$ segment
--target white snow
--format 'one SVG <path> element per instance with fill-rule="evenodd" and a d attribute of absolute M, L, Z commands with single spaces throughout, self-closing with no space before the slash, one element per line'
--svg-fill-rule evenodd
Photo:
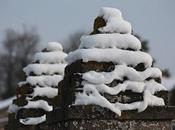
<path fill-rule="evenodd" d="M 8 109 L 9 113 L 17 113 L 20 109 L 25 108 L 32 108 L 36 109 L 34 108 L 38 109 L 42 109 L 46 111 L 52 111 L 53 109 L 53 107 L 49 105 L 46 101 L 42 100 L 39 100 L 35 101 L 28 101 L 28 104 L 24 106 L 19 106 L 15 104 L 11 104 L 9 107 L 9 111 Z"/>
<path fill-rule="evenodd" d="M 19 123 L 20 122 L 25 125 L 36 125 L 46 121 L 46 112 L 52 111 L 53 110 L 53 106 L 52 104 L 50 105 L 47 100 L 43 99 L 44 100 L 38 100 L 34 101 L 32 100 L 36 97 L 42 97 L 53 98 L 58 95 L 58 89 L 57 87 L 59 82 L 63 79 L 64 71 L 64 70 L 66 66 L 65 58 L 67 54 L 63 52 L 63 49 L 61 44 L 56 42 L 49 42 L 46 48 L 43 52 L 38 52 L 34 57 L 34 62 L 23 69 L 27 76 L 26 81 L 23 81 L 17 84 L 21 87 L 23 85 L 28 83 L 32 86 L 34 91 L 30 94 L 26 94 L 25 100 L 27 101 L 27 105 L 23 106 L 19 106 L 15 104 L 11 104 L 9 108 L 9 112 L 12 113 L 17 113 L 21 109 L 31 109 L 29 108 L 36 109 L 41 109 L 45 111 L 44 115 L 40 117 L 28 117 L 24 119 L 19 119 Z"/>
<path fill-rule="evenodd" d="M 64 69 L 66 66 L 66 64 L 31 64 L 29 65 L 22 70 L 27 74 L 25 75 L 30 75 L 31 71 L 32 72 L 37 75 L 43 75 L 41 74 L 50 75 L 57 73 L 61 75 L 65 74 L 64 73 Z"/>
<path fill-rule="evenodd" d="M 122 16 L 122 12 L 121 14 L 120 10 L 108 7 L 103 7 L 100 11 L 99 17 L 100 16 L 104 18 L 106 22 L 106 26 L 99 28 L 100 33 L 101 32 L 110 33 L 130 33 L 132 32 L 132 28 L 130 23 L 129 22 L 124 20 Z"/>
<path fill-rule="evenodd" d="M 162 71 L 161 73 L 160 69 L 156 68 L 148 68 L 144 71 L 143 72 L 139 72 L 132 68 L 133 67 L 129 67 L 122 65 L 116 65 L 114 71 L 110 72 L 100 72 L 90 71 L 83 74 L 82 78 L 87 81 L 95 84 L 103 84 L 101 83 L 107 84 L 111 83 L 114 79 L 118 79 L 121 80 L 126 76 L 129 80 L 134 81 L 143 81 L 148 78 L 150 77 L 153 78 L 161 78 L 162 76 Z"/>
<path fill-rule="evenodd" d="M 159 91 L 166 90 L 166 88 L 161 84 L 155 81 L 156 78 L 162 78 L 162 72 L 157 68 L 152 67 L 152 63 L 153 59 L 150 55 L 144 52 L 139 51 L 141 48 L 141 43 L 135 36 L 131 35 L 132 29 L 131 24 L 122 18 L 122 13 L 117 9 L 106 7 L 101 9 L 99 16 L 104 18 L 106 22 L 106 26 L 99 28 L 99 31 L 105 34 L 100 34 L 85 36 L 81 37 L 81 44 L 78 50 L 72 52 L 66 57 L 66 61 L 70 64 L 77 60 L 81 60 L 84 62 L 92 61 L 101 62 L 112 62 L 117 65 L 115 65 L 115 69 L 111 72 L 101 72 L 91 71 L 81 74 L 83 80 L 80 84 L 84 87 L 76 90 L 83 90 L 83 92 L 75 92 L 76 98 L 74 105 L 84 105 L 93 104 L 101 106 L 109 109 L 114 112 L 120 116 L 122 110 L 138 110 L 138 112 L 144 111 L 148 106 L 161 106 L 165 105 L 163 98 L 156 97 L 154 94 Z M 106 99 L 103 95 L 105 93 L 115 96 L 121 92 L 125 92 L 127 90 L 131 90 L 132 92 L 143 93 L 143 101 L 134 102 L 129 104 L 119 103 L 120 102 L 112 103 Z M 138 71 L 132 67 L 134 67 L 141 63 L 144 63 L 145 71 Z M 115 86 L 111 87 L 107 86 L 114 80 L 122 81 Z M 133 50 L 126 50 L 131 49 Z"/>
<path fill-rule="evenodd" d="M 9 104 L 12 104 L 12 102 L 15 97 L 14 95 L 14 97 L 10 97 L 10 98 L 4 100 L 0 100 L 0 110 L 7 108 L 11 105 Z"/>
<path fill-rule="evenodd" d="M 111 17 L 117 17 L 122 18 L 122 14 L 121 11 L 115 8 L 107 7 L 102 7 L 100 11 L 99 16 L 103 16 L 104 19 L 109 19 Z"/>
<path fill-rule="evenodd" d="M 115 69 L 111 72 L 100 72 L 90 71 L 82 74 L 82 82 L 83 88 L 80 88 L 84 91 L 82 93 L 78 92 L 75 93 L 76 99 L 74 105 L 82 105 L 95 104 L 109 109 L 114 112 L 120 116 L 123 110 L 138 110 L 138 112 L 142 112 L 149 106 L 161 106 L 165 105 L 164 100 L 154 95 L 156 92 L 167 89 L 161 84 L 156 82 L 153 78 L 161 78 L 163 73 L 157 68 L 151 67 L 153 59 L 150 55 L 144 52 L 139 51 L 141 48 L 141 42 L 135 36 L 131 35 L 132 29 L 131 24 L 123 19 L 122 14 L 120 10 L 108 7 L 105 7 L 101 9 L 99 16 L 104 18 L 106 22 L 106 26 L 99 28 L 100 32 L 106 34 L 100 34 L 85 36 L 81 36 L 81 43 L 79 49 L 71 53 L 67 56 L 63 51 L 62 44 L 55 42 L 49 42 L 46 48 L 47 52 L 40 52 L 35 55 L 34 61 L 38 61 L 42 64 L 30 64 L 22 70 L 29 76 L 22 84 L 27 82 L 34 86 L 35 86 L 34 91 L 30 96 L 34 97 L 38 96 L 51 98 L 55 97 L 58 93 L 58 89 L 53 87 L 57 86 L 59 82 L 63 79 L 63 76 L 59 76 L 64 74 L 64 68 L 66 67 L 65 60 L 70 64 L 78 60 L 83 60 L 83 62 L 93 61 L 102 62 L 112 62 L 117 65 L 115 65 Z M 116 103 L 112 103 L 106 99 L 102 94 L 105 93 L 115 96 L 121 92 L 125 92 L 126 90 L 130 90 L 139 93 L 143 93 L 143 101 L 134 102 L 129 104 L 125 104 L 117 102 Z M 50 106 L 45 100 L 30 101 L 30 97 L 27 97 L 28 101 L 28 104 L 22 107 L 20 107 L 14 104 L 9 108 L 10 112 L 16 112 L 22 108 L 38 108 L 42 109 L 46 111 L 52 111 L 54 107 Z M 20 119 L 20 123 L 27 125 L 35 125 L 44 122 L 46 119 L 46 115 L 39 117 L 31 117 L 24 119 Z M 144 64 L 146 69 L 143 72 L 137 71 L 131 67 L 134 67 L 141 63 Z M 111 83 L 114 80 L 120 80 L 124 82 L 115 85 L 117 86 L 109 87 L 107 84 Z M 30 76 L 31 71 L 38 76 Z M 124 77 L 127 77 L 127 80 L 123 81 Z M 127 50 L 123 49 L 132 49 L 135 51 Z M 149 81 L 145 80 L 149 78 L 151 79 Z"/>
<path fill-rule="evenodd" d="M 26 82 L 27 82 L 33 86 L 39 85 L 40 86 L 52 86 L 50 87 L 58 86 L 58 84 L 63 78 L 63 76 L 61 75 L 50 75 L 52 76 L 48 75 L 44 75 L 40 76 L 29 76 L 26 78 Z"/>
<path fill-rule="evenodd" d="M 79 49 L 73 52 L 69 53 L 69 55 L 65 58 L 68 63 L 70 64 L 77 60 L 78 60 L 82 59 L 84 63 L 85 62 L 91 61 L 104 62 L 112 62 L 116 64 L 129 65 L 135 66 L 140 63 L 144 63 L 146 68 L 149 67 L 151 67 L 152 63 L 152 57 L 148 54 L 144 52 L 138 51 L 132 51 L 117 49 L 118 48 L 104 49 L 93 48 L 91 49 Z"/>
<path fill-rule="evenodd" d="M 103 93 L 107 93 L 111 95 L 116 95 L 121 92 L 123 92 L 127 90 L 132 90 L 134 92 L 141 93 L 145 91 L 146 90 L 148 90 L 151 94 L 155 94 L 154 93 L 162 90 L 166 90 L 166 89 L 163 85 L 156 82 L 154 80 L 142 82 L 132 81 L 127 80 L 129 81 L 126 81 L 117 85 L 118 86 L 110 87 L 105 84 L 94 84 L 83 81 L 82 84 L 83 85 L 90 85 L 98 90 L 98 92 Z"/>
<path fill-rule="evenodd" d="M 20 87 L 26 84 L 28 82 L 24 81 L 20 81 L 18 84 L 18 87 Z"/>
<path fill-rule="evenodd" d="M 14 104 L 10 104 L 8 110 L 9 113 L 14 113 L 19 112 L 17 111 L 21 109 L 22 108 Z"/>
<path fill-rule="evenodd" d="M 144 80 L 149 77 L 156 78 L 161 77 L 162 75 L 161 71 L 157 68 L 148 68 L 144 71 L 142 72 L 138 72 L 134 69 L 133 68 L 122 65 L 116 65 L 114 71 L 110 72 L 100 72 L 90 71 L 82 74 L 82 77 L 84 81 L 82 82 L 83 88 L 83 93 L 76 93 L 76 98 L 74 106 L 75 105 L 83 105 L 94 104 L 107 108 L 116 113 L 120 116 L 121 115 L 121 111 L 126 110 L 133 110 L 137 109 L 139 112 L 143 111 L 149 106 L 160 106 L 165 105 L 163 99 L 158 97 L 154 96 L 155 93 L 162 90 L 166 90 L 166 88 L 161 84 L 154 81 L 153 79 L 148 81 Z M 130 90 L 134 92 L 140 93 L 144 93 L 144 100 L 139 102 L 136 102 L 128 104 L 123 104 L 118 102 L 114 103 L 110 103 L 106 98 L 101 95 L 103 93 L 107 93 L 111 95 L 117 95 L 118 93 L 126 91 L 126 90 Z M 107 84 L 111 83 L 114 79 L 118 79 L 121 80 L 125 76 L 129 77 L 127 78 L 129 79 L 113 87 L 110 87 L 105 84 Z"/>
<path fill-rule="evenodd" d="M 151 81 L 146 81 L 145 90 L 143 91 L 148 91 L 149 93 L 153 95 L 154 94 L 159 91 L 163 90 L 167 90 L 167 88 L 161 84 L 154 81 L 155 80 L 149 80 Z"/>
<path fill-rule="evenodd" d="M 46 51 L 63 51 L 63 48 L 61 44 L 57 42 L 49 42 L 47 45 L 46 49 L 48 50 Z"/>
<path fill-rule="evenodd" d="M 138 112 L 142 112 L 143 111 L 149 106 L 164 106 L 165 104 L 163 99 L 150 94 L 149 92 L 145 91 L 144 94 L 144 100 L 142 101 L 134 102 L 129 104 L 125 103 L 127 104 L 118 103 L 120 102 L 114 103 L 114 105 L 115 107 L 122 111 L 125 110 L 138 110 Z"/>
<path fill-rule="evenodd" d="M 142 93 L 144 91 L 145 87 L 145 84 L 147 83 L 142 82 L 130 81 L 126 81 L 123 83 L 118 84 L 117 86 L 111 87 L 110 87 L 105 84 L 93 84 L 83 81 L 82 85 L 90 85 L 98 90 L 98 92 L 103 93 L 107 93 L 111 95 L 116 95 L 121 92 L 124 92 L 126 90 L 132 90 L 134 92 Z"/>
<path fill-rule="evenodd" d="M 96 90 L 93 86 L 89 85 L 86 85 L 82 88 L 84 89 L 83 93 L 76 93 L 76 98 L 74 106 L 75 105 L 83 105 L 94 104 L 98 105 L 102 107 L 108 108 L 112 111 L 118 114 L 119 115 L 121 115 L 121 111 L 117 108 L 115 108 L 113 104 L 110 103 L 107 99 L 100 95 L 100 94 L 97 89 Z"/>
<path fill-rule="evenodd" d="M 49 105 L 46 101 L 42 100 L 39 100 L 35 101 L 28 101 L 28 104 L 22 107 L 25 108 L 38 108 L 42 109 L 46 111 L 52 111 L 53 109 L 53 107 Z"/>
<path fill-rule="evenodd" d="M 38 52 L 40 53 L 36 53 L 35 57 L 34 55 L 34 59 L 35 63 L 37 61 L 39 61 L 39 63 L 44 64 L 49 63 L 50 64 L 61 63 L 65 63 L 65 60 L 64 60 L 67 55 L 66 53 L 62 52 Z"/>
<path fill-rule="evenodd" d="M 114 33 L 112 34 L 100 34 L 92 35 L 82 36 L 80 40 L 81 40 L 81 43 L 79 48 L 84 48 L 82 49 L 91 48 L 114 48 L 125 49 L 129 48 L 135 50 L 140 50 L 141 48 L 141 42 L 134 36 L 130 34 L 122 34 Z"/>
<path fill-rule="evenodd" d="M 145 90 L 144 93 L 144 99 L 141 103 L 141 105 L 137 108 L 138 110 L 138 112 L 142 112 L 143 111 L 149 106 L 164 106 L 165 104 L 163 99 L 155 96 L 151 94 L 148 90 Z M 154 87 L 153 85 L 152 87 Z"/>
<path fill-rule="evenodd" d="M 109 109 L 114 112 L 120 116 L 121 116 L 121 111 L 124 110 L 133 110 L 137 109 L 140 112 L 144 111 L 148 106 L 161 106 L 165 105 L 164 102 L 164 100 L 153 95 L 155 93 L 152 93 L 153 91 L 150 91 L 150 87 L 152 87 L 152 90 L 154 89 L 154 92 L 162 90 L 165 90 L 164 86 L 158 86 L 161 88 L 157 88 L 157 86 L 152 86 L 155 85 L 151 82 L 155 82 L 154 81 L 150 81 L 151 83 L 146 84 L 144 89 L 142 88 L 141 89 L 142 92 L 144 90 L 144 100 L 139 102 L 135 102 L 130 104 L 123 104 L 118 102 L 114 103 L 110 103 L 107 99 L 100 94 L 100 90 L 101 92 L 105 92 L 111 94 L 116 94 L 120 91 L 125 91 L 121 87 L 111 88 L 111 91 L 108 86 L 102 85 L 100 86 L 87 83 L 82 84 L 84 85 L 83 90 L 84 90 L 83 93 L 76 93 L 76 98 L 74 106 L 75 105 L 82 105 L 95 104 Z M 135 84 L 137 85 L 133 88 L 136 90 L 137 93 L 140 88 L 138 88 L 139 86 L 137 86 L 139 84 Z M 129 88 L 132 89 L 133 85 Z M 141 87 L 142 87 L 144 86 L 140 86 Z M 104 88 L 99 88 L 102 87 Z M 150 86 L 148 85 L 152 85 Z M 125 88 L 126 90 L 126 87 Z"/>
<path fill-rule="evenodd" d="M 36 125 L 46 121 L 46 115 L 44 115 L 40 117 L 31 117 L 23 119 L 19 119 L 20 123 L 24 124 L 25 125 Z"/>
<path fill-rule="evenodd" d="M 46 87 L 47 86 L 43 87 L 36 86 L 34 89 L 34 91 L 31 95 L 34 97 L 38 96 L 42 97 L 46 97 L 45 96 L 49 98 L 53 98 L 53 97 L 57 96 L 58 92 L 58 88 Z"/>

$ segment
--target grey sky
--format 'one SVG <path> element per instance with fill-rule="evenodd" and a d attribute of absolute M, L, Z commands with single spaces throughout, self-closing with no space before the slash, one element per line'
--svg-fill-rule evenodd
<path fill-rule="evenodd" d="M 162 68 L 170 68 L 171 72 L 175 75 L 175 24 L 175 0 L 61 0 L 0 0 L 0 40 L 1 42 L 4 36 L 4 31 L 8 28 L 13 28 L 19 30 L 21 30 L 22 25 L 24 24 L 28 26 L 35 26 L 41 36 L 42 42 L 44 44 L 49 41 L 62 41 L 68 37 L 72 33 L 79 30 L 91 30 L 92 28 L 94 18 L 96 17 L 99 11 L 100 7 L 106 6 L 115 7 L 121 10 L 123 14 L 124 19 L 128 20 L 132 24 L 134 31 L 139 34 L 150 42 L 151 55 L 156 58 L 158 62 L 158 66 Z"/>

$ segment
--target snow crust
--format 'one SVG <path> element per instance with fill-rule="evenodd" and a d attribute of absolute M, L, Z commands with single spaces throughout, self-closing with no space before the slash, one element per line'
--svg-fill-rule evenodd
<path fill-rule="evenodd" d="M 25 125 L 36 125 L 46 121 L 46 115 L 44 114 L 43 116 L 39 117 L 30 117 L 28 118 L 18 120 L 21 121 L 19 122 Z"/>
<path fill-rule="evenodd" d="M 134 69 L 133 68 L 122 65 L 116 65 L 114 71 L 110 72 L 100 72 L 90 71 L 82 74 L 82 78 L 83 80 L 82 85 L 84 86 L 83 89 L 83 93 L 76 93 L 76 100 L 74 105 L 81 105 L 94 104 L 107 108 L 116 113 L 120 116 L 121 115 L 121 111 L 126 110 L 136 110 L 137 108 L 138 112 L 140 112 L 144 111 L 148 106 L 161 106 L 165 105 L 164 100 L 161 98 L 154 96 L 155 93 L 162 90 L 166 90 L 166 88 L 161 84 L 154 81 L 154 78 L 161 78 L 162 74 L 160 70 L 157 68 L 148 68 L 144 71 L 142 72 L 138 72 Z M 111 103 L 104 97 L 100 94 L 107 93 L 111 95 L 116 95 L 122 92 L 126 91 L 127 90 L 131 90 L 131 91 L 144 94 L 144 99 L 143 101 L 135 102 L 128 104 L 123 104 L 118 102 L 114 103 Z M 113 87 L 110 87 L 105 84 L 107 84 L 111 83 L 111 82 L 116 79 L 120 80 L 124 82 L 119 84 Z M 123 81 L 123 77 L 124 77 L 127 76 L 128 80 L 124 81 Z M 152 80 L 148 81 L 145 80 L 148 78 L 153 78 Z"/>
<path fill-rule="evenodd" d="M 108 84 L 110 83 L 115 79 L 123 80 L 123 77 L 127 77 L 129 79 L 127 80 L 136 81 L 140 81 L 138 82 L 146 80 L 148 78 L 161 78 L 162 76 L 162 71 L 161 73 L 160 69 L 156 68 L 147 68 L 145 71 L 141 72 L 136 71 L 134 68 L 125 66 L 123 65 L 116 65 L 114 71 L 110 72 L 100 72 L 90 71 L 83 74 L 82 77 L 83 79 L 95 84 L 99 84 L 103 83 L 104 84 Z"/>
<path fill-rule="evenodd" d="M 28 104 L 22 107 L 25 108 L 37 108 L 35 109 L 39 108 L 49 112 L 50 111 L 54 110 L 53 109 L 53 107 L 49 105 L 46 101 L 42 100 L 39 100 L 35 101 L 28 101 Z"/>
<path fill-rule="evenodd" d="M 143 111 L 149 106 L 161 106 L 165 105 L 164 100 L 161 98 L 154 96 L 155 93 L 162 90 L 167 90 L 163 85 L 154 81 L 154 78 L 159 78 L 163 77 L 161 71 L 157 68 L 148 68 L 144 71 L 142 72 L 138 72 L 134 69 L 133 68 L 122 65 L 116 65 L 114 71 L 110 72 L 102 72 L 90 71 L 82 74 L 82 78 L 83 80 L 82 85 L 84 86 L 82 90 L 83 90 L 83 93 L 76 93 L 76 100 L 74 105 L 83 105 L 94 104 L 107 108 L 116 113 L 120 116 L 122 111 L 125 110 L 138 110 L 138 112 L 142 112 Z M 118 103 L 120 102 L 112 103 L 110 102 L 104 97 L 100 94 L 106 93 L 114 96 L 120 93 L 120 92 L 124 92 L 127 90 L 131 90 L 132 92 L 143 93 L 144 95 L 144 100 L 142 101 L 135 102 L 128 104 Z M 113 87 L 109 87 L 107 84 L 111 83 L 112 81 L 117 79 L 122 81 L 124 83 L 120 83 Z M 126 75 L 128 79 L 129 80 L 123 81 L 123 79 Z M 153 78 L 152 80 L 146 81 L 147 78 Z"/>
<path fill-rule="evenodd" d="M 80 40 L 81 41 L 80 48 L 79 46 L 80 50 L 82 47 L 82 49 L 91 48 L 103 48 L 101 49 L 109 48 L 129 49 L 128 48 L 135 50 L 140 50 L 141 48 L 141 42 L 134 36 L 130 34 L 121 34 L 115 33 L 113 34 L 100 34 L 92 35 L 82 36 Z"/>
<path fill-rule="evenodd" d="M 116 64 L 129 65 L 135 66 L 140 63 L 144 63 L 145 65 L 145 67 L 151 67 L 153 59 L 152 58 L 150 55 L 144 52 L 138 51 L 133 51 L 123 50 L 115 48 L 113 48 L 107 49 L 109 48 L 103 49 L 94 48 L 90 49 L 79 49 L 73 52 L 69 53 L 70 54 L 66 57 L 66 61 L 70 64 L 77 60 L 78 60 L 82 59 L 84 63 L 85 62 L 91 61 L 104 62 L 112 62 Z"/>
<path fill-rule="evenodd" d="M 123 92 L 127 90 L 132 90 L 134 92 L 141 93 L 145 91 L 146 90 L 147 90 L 152 94 L 161 90 L 166 90 L 166 89 L 163 85 L 158 83 L 154 81 L 136 82 L 138 81 L 126 81 L 123 83 L 118 84 L 117 86 L 111 87 L 110 87 L 105 84 L 91 84 L 86 81 L 86 82 L 81 83 L 84 85 L 90 85 L 98 90 L 98 92 L 103 93 L 107 93 L 111 95 L 116 95 L 121 92 Z M 153 86 L 155 87 L 152 87 Z"/>
<path fill-rule="evenodd" d="M 44 52 L 38 52 L 34 57 L 34 62 L 23 69 L 23 70 L 27 76 L 26 81 L 23 81 L 18 84 L 18 87 L 24 86 L 26 84 L 30 84 L 33 90 L 33 92 L 29 94 L 26 94 L 25 100 L 27 100 L 28 104 L 24 106 L 19 106 L 15 104 L 10 105 L 9 110 L 10 113 L 15 113 L 17 114 L 20 109 L 31 109 L 29 108 L 37 109 L 41 109 L 45 111 L 44 115 L 40 117 L 28 117 L 24 119 L 19 119 L 19 123 L 20 122 L 25 125 L 36 125 L 46 121 L 46 112 L 52 111 L 53 109 L 53 105 L 51 101 L 48 105 L 47 99 L 51 99 L 58 95 L 58 89 L 57 87 L 59 82 L 63 79 L 64 71 L 64 70 L 66 66 L 65 58 L 67 54 L 63 52 L 63 49 L 61 44 L 56 42 L 49 42 L 47 46 L 43 51 Z M 34 101 L 32 100 L 36 97 L 44 97 L 44 99 L 42 100 L 38 100 Z"/>
<path fill-rule="evenodd" d="M 46 87 L 38 87 L 38 86 L 34 88 L 34 91 L 31 95 L 34 97 L 38 96 L 42 97 L 55 98 L 53 97 L 57 96 L 58 92 L 58 89 L 56 88 L 48 87 L 44 86 Z"/>
<path fill-rule="evenodd" d="M 61 44 L 57 42 L 49 42 L 47 45 L 46 49 L 48 50 L 46 51 L 63 51 L 63 48 Z"/>
<path fill-rule="evenodd" d="M 66 53 L 60 52 L 38 52 L 40 53 L 36 53 L 36 55 L 34 57 L 34 61 L 40 61 L 38 62 L 44 64 L 48 63 L 52 64 L 59 63 L 65 63 L 65 60 L 64 60 L 67 55 Z"/>
<path fill-rule="evenodd" d="M 32 74 L 32 72 L 37 75 L 41 75 L 43 74 L 48 75 L 52 75 L 56 73 L 61 74 L 59 75 L 63 75 L 64 73 L 64 69 L 66 66 L 66 64 L 31 64 L 29 65 L 22 70 L 27 74 L 25 75 L 30 75 L 31 72 Z"/>
<path fill-rule="evenodd" d="M 137 108 L 138 112 L 140 112 L 144 111 L 148 106 L 161 106 L 165 105 L 164 100 L 161 98 L 154 96 L 153 94 L 158 91 L 162 90 L 166 90 L 166 88 L 162 85 L 152 80 L 153 81 L 141 82 L 131 82 L 129 81 L 122 84 L 120 84 L 112 88 L 111 88 L 104 84 L 95 84 L 95 85 L 88 82 L 83 82 L 83 93 L 76 93 L 76 100 L 74 105 L 82 105 L 95 104 L 109 109 L 114 112 L 120 116 L 121 116 L 121 111 L 126 110 L 136 110 Z M 123 104 L 118 102 L 114 103 L 110 103 L 107 99 L 100 94 L 101 93 L 107 93 L 113 95 L 117 95 L 120 91 L 131 90 L 134 92 L 143 92 L 144 94 L 144 100 L 142 101 L 136 102 L 129 104 Z"/>
<path fill-rule="evenodd" d="M 37 85 L 45 87 L 43 86 L 49 86 L 53 87 L 58 85 L 58 84 L 63 78 L 63 76 L 61 75 L 51 75 L 53 76 L 47 75 L 43 75 L 41 76 L 30 76 L 26 78 L 26 82 L 27 82 L 33 86 L 37 86 Z"/>
<path fill-rule="evenodd" d="M 35 101 L 28 101 L 28 104 L 24 106 L 22 106 L 22 107 L 15 104 L 10 105 L 9 110 L 10 113 L 17 113 L 20 109 L 25 108 L 43 109 L 43 110 L 48 111 L 48 112 L 53 110 L 53 107 L 49 105 L 46 101 L 42 100 L 39 100 Z"/>
<path fill-rule="evenodd" d="M 120 10 L 108 7 L 104 7 L 102 8 L 101 8 L 99 16 L 100 16 L 104 18 L 106 22 L 106 26 L 99 28 L 100 33 L 101 32 L 108 33 L 130 33 L 132 32 L 132 28 L 130 23 L 127 21 L 123 19 L 122 14 L 120 11 Z"/>

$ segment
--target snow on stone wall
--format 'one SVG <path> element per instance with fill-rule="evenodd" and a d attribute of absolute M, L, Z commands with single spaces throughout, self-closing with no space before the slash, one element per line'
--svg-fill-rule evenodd
<path fill-rule="evenodd" d="M 20 82 L 17 90 L 19 91 L 18 94 L 19 94 L 16 100 L 10 107 L 9 110 L 10 112 L 18 114 L 19 110 L 24 109 L 41 109 L 45 111 L 45 113 L 53 110 L 53 104 L 50 99 L 56 97 L 58 94 L 58 83 L 63 79 L 64 71 L 64 70 L 66 66 L 65 58 L 67 54 L 63 52 L 63 49 L 61 44 L 56 42 L 50 42 L 45 49 L 41 52 L 35 54 L 33 63 L 26 66 L 23 70 L 27 76 L 26 81 Z M 19 118 L 19 120 L 22 124 L 29 125 L 35 125 L 43 122 L 47 119 L 45 114 L 39 117 L 28 117 L 26 114 L 26 118 Z M 19 104 L 22 102 L 22 105 Z M 24 101 L 19 101 L 22 100 Z"/>
<path fill-rule="evenodd" d="M 74 105 L 82 105 L 95 104 L 107 108 L 121 116 L 121 110 L 134 110 L 136 109 L 140 112 L 145 110 L 149 106 L 161 106 L 165 104 L 163 99 L 154 95 L 156 92 L 167 89 L 159 82 L 155 79 L 162 79 L 162 72 L 157 68 L 152 67 L 153 60 L 151 56 L 144 52 L 140 51 L 141 47 L 141 43 L 136 37 L 132 35 L 132 29 L 131 24 L 123 19 L 122 13 L 117 9 L 106 7 L 101 9 L 99 17 L 101 17 L 106 21 L 106 26 L 98 28 L 99 34 L 83 36 L 81 39 L 81 43 L 79 49 L 71 53 L 66 57 L 66 61 L 70 64 L 78 60 L 82 60 L 84 62 L 92 61 L 101 62 L 113 62 L 115 65 L 115 69 L 111 72 L 102 72 L 90 71 L 82 74 L 83 82 L 82 81 L 83 89 L 82 87 L 83 92 L 76 92 L 76 99 Z M 121 92 L 125 92 L 127 90 L 131 90 L 132 92 L 143 93 L 143 101 L 139 101 L 127 104 L 128 103 L 121 103 L 117 102 L 113 103 L 109 102 L 102 94 L 106 93 L 114 96 Z M 111 83 L 114 80 L 118 80 L 122 82 L 113 87 L 109 87 L 107 84 Z M 137 69 L 133 68 L 139 64 L 143 64 L 143 70 L 141 71 L 135 70 Z M 125 80 L 124 77 L 128 77 Z"/>

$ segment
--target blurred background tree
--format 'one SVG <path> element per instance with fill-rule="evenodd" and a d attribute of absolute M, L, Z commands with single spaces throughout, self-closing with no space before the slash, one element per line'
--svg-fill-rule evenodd
<path fill-rule="evenodd" d="M 149 41 L 144 39 L 140 36 L 138 34 L 134 34 L 134 36 L 136 36 L 141 42 L 142 46 L 141 50 L 145 52 L 149 53 L 150 49 L 149 45 Z M 161 69 L 163 77 L 169 78 L 171 75 L 169 71 L 169 69 L 165 68 L 167 69 Z M 155 65 L 156 61 L 157 60 L 153 58 L 153 65 Z"/>
<path fill-rule="evenodd" d="M 5 37 L 3 41 L 2 40 L 3 49 L 3 53 L 0 54 L 0 92 L 1 98 L 5 98 L 10 97 L 15 95 L 15 90 L 18 82 L 24 80 L 25 78 L 23 71 L 23 69 L 26 65 L 32 61 L 33 55 L 36 52 L 39 41 L 39 36 L 34 28 L 29 28 L 23 27 L 23 31 L 21 32 L 16 31 L 12 29 L 10 29 L 6 30 Z"/>
<path fill-rule="evenodd" d="M 62 42 L 65 44 L 64 49 L 65 52 L 68 53 L 77 49 L 78 49 L 78 48 L 80 44 L 80 40 L 81 36 L 85 35 L 87 33 L 85 31 L 82 30 L 78 31 L 68 36 L 70 37 Z"/>

